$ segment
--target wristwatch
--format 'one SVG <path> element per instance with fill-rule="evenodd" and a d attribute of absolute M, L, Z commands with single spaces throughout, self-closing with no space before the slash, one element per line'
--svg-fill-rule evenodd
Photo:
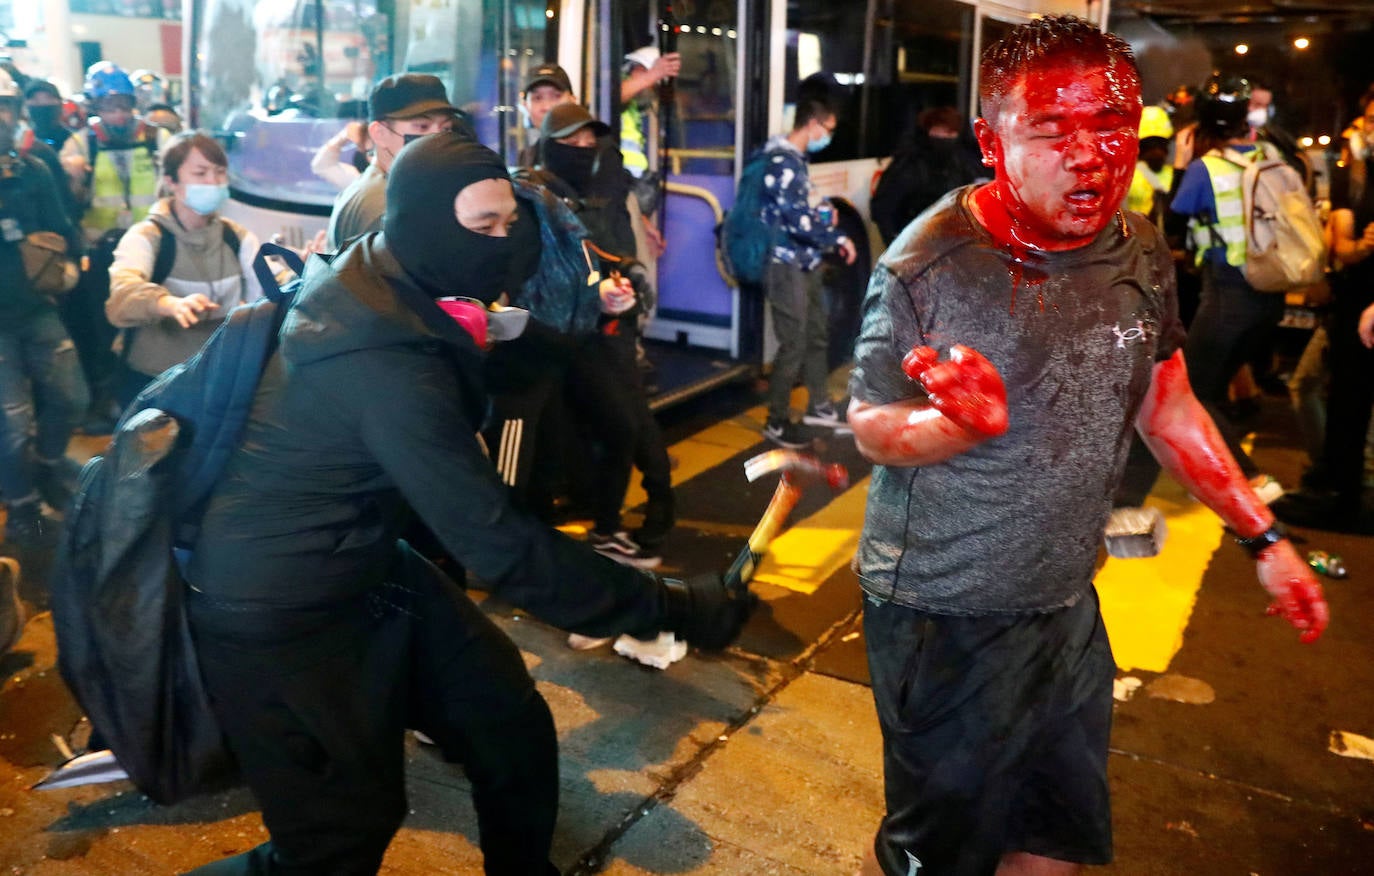
<path fill-rule="evenodd" d="M 1288 537 L 1285 529 L 1277 521 L 1263 532 L 1251 537 L 1244 537 L 1236 536 L 1235 541 L 1253 557 L 1257 558 L 1262 551 Z"/>

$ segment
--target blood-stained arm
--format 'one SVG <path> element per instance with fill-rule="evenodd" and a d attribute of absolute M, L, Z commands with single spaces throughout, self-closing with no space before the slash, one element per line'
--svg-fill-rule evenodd
<path fill-rule="evenodd" d="M 925 390 L 925 395 L 880 405 L 871 404 L 856 398 L 851 401 L 848 417 L 860 453 L 875 463 L 894 466 L 921 466 L 944 461 L 1006 431 L 1008 423 L 1005 385 L 995 367 L 976 351 L 964 346 L 954 346 L 949 359 L 941 362 L 935 350 L 925 345 L 912 349 L 901 363 L 904 371 Z"/>
<path fill-rule="evenodd" d="M 1315 642 L 1330 620 L 1320 583 L 1286 538 L 1263 539 L 1275 525 L 1274 515 L 1256 495 L 1226 447 L 1214 423 L 1194 395 L 1189 383 L 1182 351 L 1155 365 L 1151 383 L 1137 420 L 1137 428 L 1143 440 L 1166 470 L 1186 489 L 1215 512 L 1241 539 L 1258 541 L 1256 552 L 1259 582 L 1273 598 L 1269 613 L 1278 613 L 1302 633 L 1301 642 Z"/>

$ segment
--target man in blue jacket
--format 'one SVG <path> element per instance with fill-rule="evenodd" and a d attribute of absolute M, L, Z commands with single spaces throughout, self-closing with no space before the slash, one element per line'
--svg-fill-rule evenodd
<path fill-rule="evenodd" d="M 828 97 L 818 94 L 798 99 L 793 131 L 773 138 L 763 147 L 771 162 L 764 175 L 763 221 L 773 230 L 773 246 L 764 275 L 765 295 L 772 311 L 777 347 L 768 386 L 768 418 L 763 433 L 769 440 L 786 447 L 801 447 L 808 443 L 806 435 L 790 418 L 790 392 L 800 375 L 809 393 L 806 424 L 836 427 L 841 421 L 826 391 L 828 331 L 819 270 L 824 253 L 837 250 L 848 265 L 857 257 L 854 243 L 833 226 L 833 215 L 814 204 L 808 170 L 809 155 L 825 149 L 831 142 L 838 118 Z"/>

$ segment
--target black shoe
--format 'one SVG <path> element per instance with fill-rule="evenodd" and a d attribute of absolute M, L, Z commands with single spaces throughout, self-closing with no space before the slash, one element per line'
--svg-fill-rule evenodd
<path fill-rule="evenodd" d="M 662 557 L 650 550 L 638 544 L 624 530 L 609 534 L 594 532 L 589 533 L 588 540 L 594 550 L 622 564 L 642 569 L 653 569 L 662 564 Z"/>
<path fill-rule="evenodd" d="M 852 432 L 846 419 L 846 413 L 844 409 L 838 409 L 830 400 L 821 404 L 810 407 L 802 419 L 803 424 L 813 426 L 831 429 L 838 435 L 848 434 Z"/>
<path fill-rule="evenodd" d="M 797 449 L 806 447 L 811 444 L 811 437 L 799 425 L 787 420 L 779 421 L 770 420 L 763 429 L 763 435 L 770 441 L 783 447 Z"/>
<path fill-rule="evenodd" d="M 1359 500 L 1340 495 L 1307 492 L 1288 493 L 1270 506 L 1277 518 L 1287 524 L 1333 532 L 1365 534 L 1374 529 L 1368 515 L 1364 513 Z"/>

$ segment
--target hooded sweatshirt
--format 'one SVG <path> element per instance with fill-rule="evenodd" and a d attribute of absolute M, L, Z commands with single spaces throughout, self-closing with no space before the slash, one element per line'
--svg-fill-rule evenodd
<path fill-rule="evenodd" d="M 164 198 L 151 207 L 148 217 L 132 226 L 122 237 L 116 249 L 110 271 L 110 296 L 105 305 L 106 316 L 114 327 L 133 330 L 125 339 L 127 362 L 132 369 L 146 375 L 155 375 L 195 354 L 235 306 L 261 298 L 262 290 L 252 266 L 260 244 L 255 236 L 239 224 L 214 215 L 204 228 L 185 229 L 172 212 L 171 198 Z M 183 297 L 200 292 L 219 306 L 203 315 L 197 324 L 183 329 L 176 320 L 158 316 L 155 304 L 165 294 Z M 164 234 L 175 236 L 175 260 L 162 285 L 152 283 L 150 279 Z M 223 226 L 228 225 L 240 242 L 237 256 L 225 242 Z"/>
<path fill-rule="evenodd" d="M 469 336 L 434 305 L 388 250 L 384 236 L 373 234 L 360 239 L 328 264 L 313 260 L 257 394 L 246 434 L 209 505 L 187 577 L 201 597 L 242 609 L 322 607 L 355 598 L 386 582 L 407 504 L 417 512 L 451 554 L 505 598 L 562 627 L 595 636 L 633 629 L 645 635 L 657 630 L 663 619 L 662 588 L 652 576 L 613 562 L 511 507 L 507 491 L 474 436 L 487 404 L 481 385 L 481 354 Z"/>

